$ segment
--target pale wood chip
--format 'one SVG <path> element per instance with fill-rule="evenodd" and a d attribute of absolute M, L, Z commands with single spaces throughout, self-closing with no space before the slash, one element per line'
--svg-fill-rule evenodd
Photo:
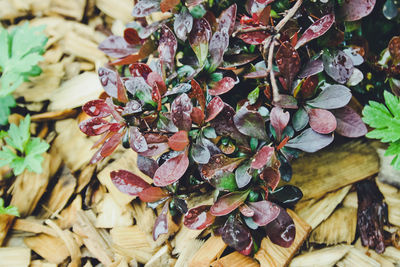
<path fill-rule="evenodd" d="M 0 247 L 0 267 L 28 267 L 30 263 L 31 257 L 31 252 L 29 248 L 15 247 Z"/>
<path fill-rule="evenodd" d="M 25 244 L 34 251 L 42 257 L 51 263 L 59 264 L 63 262 L 70 254 L 64 242 L 61 238 L 45 234 L 41 234 L 33 237 L 28 237 L 24 239 Z M 56 232 L 53 228 L 52 231 Z"/>
<path fill-rule="evenodd" d="M 216 259 L 219 258 L 227 246 L 220 236 L 211 236 L 202 246 L 195 254 L 191 260 L 190 261 L 189 267 L 193 267 L 208 266 Z"/>

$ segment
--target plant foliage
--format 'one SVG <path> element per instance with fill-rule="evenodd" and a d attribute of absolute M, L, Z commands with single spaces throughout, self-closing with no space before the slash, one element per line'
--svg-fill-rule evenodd
<path fill-rule="evenodd" d="M 16 207 L 12 206 L 10 206 L 4 207 L 4 202 L 3 198 L 0 198 L 0 215 L 2 214 L 6 214 L 15 216 L 19 217 L 19 213 Z"/>

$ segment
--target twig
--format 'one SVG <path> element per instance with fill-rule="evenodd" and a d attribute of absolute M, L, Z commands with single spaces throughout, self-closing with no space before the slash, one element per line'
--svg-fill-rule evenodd
<path fill-rule="evenodd" d="M 267 71 L 269 71 L 270 75 L 271 84 L 272 88 L 273 102 L 279 102 L 280 98 L 279 90 L 277 85 L 273 69 L 273 55 L 275 44 L 275 39 L 273 39 L 269 48 L 268 59 L 268 66 Z"/>
<path fill-rule="evenodd" d="M 304 0 L 297 0 L 297 1 L 294 6 L 290 9 L 285 17 L 277 24 L 275 28 L 276 32 L 279 32 L 284 26 L 295 14 L 301 5 L 303 1 Z"/>

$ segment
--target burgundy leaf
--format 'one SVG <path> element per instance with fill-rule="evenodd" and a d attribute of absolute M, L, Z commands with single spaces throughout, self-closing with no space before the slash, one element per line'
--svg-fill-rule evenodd
<path fill-rule="evenodd" d="M 228 8 L 222 12 L 218 20 L 218 26 L 217 31 L 221 32 L 225 32 L 228 33 L 228 37 L 229 36 L 233 33 L 235 24 L 237 8 L 236 2 Z"/>
<path fill-rule="evenodd" d="M 119 93 L 120 90 L 123 89 L 123 85 L 120 77 L 116 71 L 102 67 L 101 67 L 98 72 L 99 78 L 102 85 L 106 93 L 110 96 L 118 99 Z"/>
<path fill-rule="evenodd" d="M 171 109 L 172 120 L 173 122 L 180 130 L 189 131 L 191 130 L 192 122 L 191 115 L 190 117 L 193 107 L 191 101 L 187 94 L 183 93 L 172 102 Z"/>
<path fill-rule="evenodd" d="M 249 207 L 249 206 L 244 203 L 245 204 L 242 204 L 239 208 L 239 209 L 241 213 L 242 214 L 247 217 L 251 217 L 254 216 L 254 210 Z"/>
<path fill-rule="evenodd" d="M 144 17 L 149 15 L 154 12 L 160 11 L 160 0 L 141 0 L 135 4 L 132 12 L 132 16 L 135 17 Z"/>
<path fill-rule="evenodd" d="M 137 53 L 140 50 L 135 46 L 131 45 L 126 42 L 124 38 L 120 36 L 116 36 L 112 35 L 112 36 L 107 37 L 104 41 L 100 43 L 98 48 L 109 56 L 115 58 L 120 58 L 125 57 L 129 55 Z"/>
<path fill-rule="evenodd" d="M 90 116 L 93 117 L 101 118 L 106 117 L 111 115 L 111 111 L 109 107 L 105 102 L 105 100 L 101 99 L 97 99 L 99 100 L 93 100 L 86 103 L 82 108 L 83 111 Z"/>
<path fill-rule="evenodd" d="M 138 33 L 135 29 L 131 28 L 126 28 L 124 31 L 124 38 L 127 43 L 131 45 L 136 45 L 140 44 L 141 40 L 141 39 L 138 34 Z"/>
<path fill-rule="evenodd" d="M 152 90 L 152 87 L 150 87 L 143 77 L 130 77 L 124 79 L 124 84 L 127 91 L 133 95 L 135 95 L 137 91 L 141 91 L 144 93 L 150 94 Z"/>
<path fill-rule="evenodd" d="M 147 77 L 152 71 L 152 70 L 147 64 L 143 63 L 134 63 L 129 66 L 129 68 L 130 72 L 133 77 L 143 77 L 145 81 L 146 79 L 147 81 Z"/>
<path fill-rule="evenodd" d="M 159 90 L 161 95 L 164 95 L 167 89 L 166 85 L 163 79 L 159 73 L 155 72 L 151 72 L 147 77 L 147 82 L 153 89 L 154 87 L 154 85 L 157 84 Z"/>
<path fill-rule="evenodd" d="M 316 60 L 309 61 L 298 76 L 300 78 L 306 78 L 313 75 L 317 74 L 323 71 L 324 69 L 323 61 L 318 59 Z"/>
<path fill-rule="evenodd" d="M 311 127 L 315 132 L 323 134 L 327 134 L 332 132 L 336 129 L 337 123 L 335 117 L 332 113 L 327 110 L 321 109 L 311 109 L 308 111 L 309 119 L 309 123 Z"/>
<path fill-rule="evenodd" d="M 186 153 L 184 152 L 177 156 L 169 159 L 160 166 L 155 173 L 153 179 L 155 185 L 161 187 L 166 186 L 175 182 L 179 180 L 183 176 L 187 169 L 189 164 L 189 160 Z"/>
<path fill-rule="evenodd" d="M 180 40 L 185 41 L 186 41 L 187 37 L 187 36 L 190 32 L 193 26 L 193 18 L 190 13 L 187 9 L 182 9 L 181 13 L 177 15 L 175 15 L 174 26 L 174 31 L 176 35 Z"/>
<path fill-rule="evenodd" d="M 334 14 L 327 14 L 315 22 L 305 31 L 301 37 L 297 42 L 295 49 L 297 49 L 306 43 L 325 34 L 331 27 L 335 21 L 335 18 Z"/>
<path fill-rule="evenodd" d="M 351 59 L 347 54 L 340 50 L 335 52 L 332 56 L 325 54 L 323 54 L 322 58 L 323 60 L 325 72 L 333 79 L 339 83 L 343 84 L 347 82 L 348 78 L 349 79 L 353 72 L 354 67 L 353 63 Z"/>
<path fill-rule="evenodd" d="M 249 256 L 253 250 L 253 239 L 250 235 L 250 242 L 248 246 L 244 249 L 238 252 L 246 256 Z"/>
<path fill-rule="evenodd" d="M 293 109 L 297 109 L 298 107 L 296 98 L 292 97 L 294 96 L 284 94 L 280 94 L 280 98 L 279 101 L 273 101 L 273 105 L 282 108 Z"/>
<path fill-rule="evenodd" d="M 139 152 L 144 152 L 148 150 L 148 145 L 145 138 L 140 131 L 138 127 L 132 126 L 130 127 L 129 128 L 129 133 L 130 137 L 129 141 L 130 143 L 130 147 L 136 152 L 141 153 Z"/>
<path fill-rule="evenodd" d="M 142 106 L 139 102 L 135 100 L 130 100 L 125 106 L 121 115 L 125 116 L 127 115 L 131 115 L 142 111 Z"/>
<path fill-rule="evenodd" d="M 397 61 L 400 60 L 400 36 L 394 36 L 390 41 L 388 45 L 388 49 L 392 58 Z"/>
<path fill-rule="evenodd" d="M 251 62 L 256 59 L 261 55 L 257 54 L 250 54 L 242 53 L 240 54 L 231 56 L 227 57 L 228 56 L 225 57 L 223 63 L 219 68 L 222 69 L 231 69 L 237 67 L 242 66 Z"/>
<path fill-rule="evenodd" d="M 188 92 L 191 88 L 191 87 L 192 86 L 187 83 L 182 83 L 175 86 L 171 89 L 166 92 L 163 96 L 167 96 L 171 95 L 184 93 Z"/>
<path fill-rule="evenodd" d="M 106 98 L 105 103 L 109 106 L 111 113 L 111 114 L 116 121 L 120 123 L 124 123 L 124 120 L 120 114 L 123 110 L 122 111 L 121 107 L 114 105 L 113 101 L 111 97 L 107 97 L 109 98 Z M 116 126 L 118 124 L 112 124 Z"/>
<path fill-rule="evenodd" d="M 152 186 L 150 187 L 149 187 L 140 192 L 138 196 L 139 196 L 140 200 L 144 202 L 155 202 L 163 199 L 169 196 L 166 192 L 159 187 L 156 187 Z"/>
<path fill-rule="evenodd" d="M 346 87 L 342 85 L 331 85 L 323 90 L 316 98 L 307 101 L 306 103 L 311 106 L 315 108 L 331 109 L 335 109 L 340 108 L 347 105 L 351 99 L 352 96 L 350 90 Z"/>
<path fill-rule="evenodd" d="M 244 203 L 250 191 L 245 191 L 243 192 L 235 192 L 229 193 L 221 197 L 214 203 L 210 209 L 210 213 L 215 216 L 222 216 L 226 215 L 230 213 Z"/>
<path fill-rule="evenodd" d="M 283 247 L 287 248 L 291 246 L 295 238 L 296 234 L 296 228 L 292 218 L 290 216 L 283 208 L 279 207 L 280 208 L 280 212 L 277 218 L 265 226 L 266 231 L 267 235 L 273 243 Z"/>
<path fill-rule="evenodd" d="M 349 106 L 346 106 L 340 109 L 332 110 L 333 113 L 337 121 L 337 125 L 336 132 L 343 136 L 354 138 L 364 136 L 368 131 L 366 126 L 363 122 L 360 116 Z"/>
<path fill-rule="evenodd" d="M 233 216 L 230 216 L 223 227 L 221 236 L 223 241 L 228 245 L 238 251 L 242 251 L 247 249 L 249 245 L 252 241 L 252 238 L 250 232 L 247 227 L 246 227 L 237 219 Z"/>
<path fill-rule="evenodd" d="M 156 104 L 157 102 L 157 111 L 161 111 L 162 107 L 162 99 L 159 85 L 157 83 L 153 83 L 151 97 L 152 95 L 152 99 Z"/>
<path fill-rule="evenodd" d="M 244 41 L 246 43 L 252 45 L 257 45 L 262 44 L 264 40 L 270 36 L 270 34 L 264 31 L 252 31 L 254 32 L 242 33 L 237 35 L 237 37 Z"/>
<path fill-rule="evenodd" d="M 121 134 L 123 133 L 117 133 L 117 132 L 109 138 L 100 149 L 100 155 L 104 158 L 112 154 L 113 151 L 117 148 L 121 141 L 123 135 Z"/>
<path fill-rule="evenodd" d="M 179 131 L 173 135 L 168 139 L 168 144 L 170 148 L 176 151 L 180 151 L 184 150 L 187 147 L 189 143 L 188 134 L 186 131 L 181 131 L 183 130 Z"/>
<path fill-rule="evenodd" d="M 243 134 L 262 140 L 268 140 L 268 137 L 266 133 L 265 122 L 261 115 L 257 112 L 251 111 L 244 107 L 242 107 L 238 112 L 238 113 L 234 115 L 233 120 L 235 125 L 239 131 Z"/>
<path fill-rule="evenodd" d="M 254 212 L 254 214 L 252 218 L 255 223 L 260 226 L 264 226 L 266 225 L 277 218 L 280 212 L 280 207 L 275 204 L 271 202 L 266 200 L 261 200 L 263 201 L 253 202 L 249 202 L 248 205 Z"/>
<path fill-rule="evenodd" d="M 266 181 L 268 187 L 270 187 L 273 192 L 280 182 L 281 174 L 278 168 L 277 168 L 268 167 L 264 169 L 260 175 L 260 178 L 265 181 Z"/>
<path fill-rule="evenodd" d="M 229 173 L 234 171 L 239 165 L 243 160 L 243 158 L 231 158 L 223 154 L 214 154 L 210 159 L 208 163 L 201 166 L 200 167 L 201 174 L 204 179 L 208 181 L 215 179 L 218 177 L 223 176 L 224 173 Z"/>
<path fill-rule="evenodd" d="M 153 177 L 155 172 L 158 168 L 159 166 L 155 160 L 151 158 L 146 157 L 139 155 L 138 155 L 136 164 L 137 164 L 138 169 L 146 175 L 152 178 Z"/>
<path fill-rule="evenodd" d="M 210 38 L 212 33 L 210 24 L 209 23 L 206 19 L 203 18 L 194 20 L 193 26 L 189 36 L 189 42 L 194 52 L 197 57 L 200 66 L 203 66 L 208 54 L 208 46 Z"/>
<path fill-rule="evenodd" d="M 163 25 L 162 21 L 157 21 L 143 28 L 139 31 L 139 36 L 141 39 L 145 39 L 149 37 Z"/>
<path fill-rule="evenodd" d="M 264 146 L 258 151 L 251 163 L 251 168 L 256 169 L 260 169 L 264 167 L 268 162 L 274 153 L 274 148 L 269 146 Z"/>
<path fill-rule="evenodd" d="M 209 226 L 214 222 L 215 218 L 215 216 L 211 215 L 209 211 L 210 207 L 210 205 L 201 205 L 188 210 L 184 217 L 184 222 L 183 220 L 184 225 L 190 229 L 195 230 L 200 230 L 204 229 Z"/>
<path fill-rule="evenodd" d="M 144 135 L 148 144 L 161 143 L 168 142 L 168 137 L 166 135 L 153 133 L 148 133 Z"/>
<path fill-rule="evenodd" d="M 153 227 L 153 240 L 156 241 L 161 234 L 165 234 L 168 233 L 168 211 L 169 201 L 166 201 L 163 208 L 161 212 L 157 218 Z"/>
<path fill-rule="evenodd" d="M 196 80 L 192 79 L 191 82 L 192 91 L 191 92 L 189 95 L 190 98 L 196 98 L 196 99 L 201 107 L 202 110 L 206 109 L 205 108 L 206 102 L 203 90 Z"/>
<path fill-rule="evenodd" d="M 238 188 L 242 188 L 248 185 L 250 182 L 252 178 L 252 174 L 251 176 L 249 172 L 250 170 L 250 162 L 246 162 L 238 167 L 235 171 L 235 178 Z"/>
<path fill-rule="evenodd" d="M 313 96 L 317 87 L 319 83 L 319 80 L 318 75 L 314 75 L 306 78 L 301 86 L 300 94 L 303 99 L 307 99 Z"/>
<path fill-rule="evenodd" d="M 180 3 L 180 0 L 161 0 L 160 4 L 160 8 L 162 12 L 166 12 L 172 9 Z"/>
<path fill-rule="evenodd" d="M 224 53 L 228 47 L 229 43 L 229 36 L 226 31 L 218 31 L 216 32 L 215 32 L 210 41 L 209 46 L 209 51 L 211 58 L 211 65 L 213 69 L 215 69 L 220 65 L 223 60 L 223 57 Z"/>
<path fill-rule="evenodd" d="M 223 109 L 225 104 L 224 103 L 220 97 L 216 96 L 211 100 L 207 106 L 206 112 L 207 114 L 207 120 L 206 118 L 205 122 L 208 122 L 215 118 Z"/>
<path fill-rule="evenodd" d="M 299 149 L 306 152 L 311 153 L 313 153 L 329 145 L 333 140 L 333 134 L 325 135 L 317 133 L 313 130 L 311 128 L 307 128 L 309 129 L 304 130 L 301 134 L 291 140 L 284 146 Z"/>
<path fill-rule="evenodd" d="M 152 186 L 138 176 L 128 171 L 124 170 L 120 170 L 118 171 L 112 171 L 110 174 L 112 183 L 119 189 L 117 190 L 121 191 L 123 193 L 130 194 L 128 195 L 136 196 L 145 189 L 150 187 Z"/>
<path fill-rule="evenodd" d="M 102 118 L 94 117 L 81 122 L 79 125 L 80 130 L 84 133 L 89 136 L 95 136 L 104 133 L 110 129 L 111 125 L 112 124 Z"/>
<path fill-rule="evenodd" d="M 285 41 L 279 48 L 276 54 L 276 62 L 280 72 L 283 76 L 287 87 L 290 90 L 293 79 L 295 78 L 301 67 L 300 62 L 300 57 L 297 51 L 292 46 L 289 41 Z"/>
<path fill-rule="evenodd" d="M 204 120 L 205 116 L 203 111 L 199 108 L 194 106 L 191 114 L 191 118 L 194 124 L 201 125 Z"/>
<path fill-rule="evenodd" d="M 370 14 L 372 11 L 376 3 L 376 0 L 349 0 L 343 2 L 338 12 L 340 18 L 346 21 L 353 21 L 358 20 Z"/>
<path fill-rule="evenodd" d="M 229 77 L 224 77 L 213 85 L 212 89 L 209 89 L 209 94 L 213 96 L 221 95 L 222 94 L 226 93 L 232 89 L 235 85 L 235 81 L 233 78 Z"/>
<path fill-rule="evenodd" d="M 277 139 L 277 140 L 281 140 L 282 134 L 282 133 L 286 127 L 290 119 L 290 115 L 288 111 L 284 112 L 282 108 L 278 107 L 273 107 L 270 114 L 270 120 L 271 124 L 274 128 L 276 133 Z"/>
<path fill-rule="evenodd" d="M 139 154 L 145 157 L 152 157 L 160 155 L 169 150 L 169 147 L 167 143 L 166 142 L 164 143 L 156 143 L 148 144 L 148 150 L 144 151 Z"/>
<path fill-rule="evenodd" d="M 158 50 L 161 63 L 163 64 L 165 63 L 171 69 L 173 69 L 176 51 L 177 49 L 177 41 L 175 36 L 171 30 L 165 25 L 163 25 L 161 31 L 161 36 L 159 42 Z"/>
<path fill-rule="evenodd" d="M 243 76 L 244 78 L 253 79 L 258 79 L 267 77 L 269 74 L 269 73 L 266 69 L 262 69 L 260 70 L 256 70 L 258 71 L 251 72 Z"/>

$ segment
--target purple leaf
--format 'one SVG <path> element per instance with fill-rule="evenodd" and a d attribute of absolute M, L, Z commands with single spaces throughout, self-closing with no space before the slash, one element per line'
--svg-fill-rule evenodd
<path fill-rule="evenodd" d="M 140 155 L 146 157 L 152 157 L 160 155 L 169 150 L 169 147 L 167 143 L 166 142 L 164 143 L 156 143 L 148 144 L 148 150 L 144 151 L 146 152 L 141 152 Z"/>
<path fill-rule="evenodd" d="M 282 108 L 293 109 L 297 109 L 298 107 L 296 98 L 290 95 L 282 94 L 280 94 L 280 98 L 279 101 L 273 101 L 273 105 Z"/>
<path fill-rule="evenodd" d="M 250 191 L 246 190 L 248 191 L 240 192 L 234 192 L 226 194 L 221 197 L 214 203 L 210 209 L 210 213 L 215 216 L 222 216 L 226 215 L 230 213 L 244 203 Z"/>
<path fill-rule="evenodd" d="M 235 178 L 238 188 L 242 188 L 248 185 L 250 182 L 252 178 L 252 177 L 249 172 L 250 170 L 250 162 L 247 162 L 247 163 L 240 165 L 235 171 Z"/>
<path fill-rule="evenodd" d="M 277 218 L 280 212 L 280 207 L 275 204 L 271 202 L 266 200 L 261 200 L 263 201 L 253 202 L 249 202 L 248 205 L 254 212 L 254 214 L 252 218 L 255 223 L 260 226 L 264 226 L 268 224 Z"/>
<path fill-rule="evenodd" d="M 300 69 L 300 57 L 297 51 L 292 46 L 289 41 L 285 41 L 279 48 L 276 54 L 276 62 L 280 72 L 283 76 L 287 87 L 290 91 L 291 85 L 293 80 L 296 76 Z"/>
<path fill-rule="evenodd" d="M 343 1 L 342 5 L 341 5 L 339 10 L 337 13 L 341 19 L 345 20 L 346 21 L 353 21 L 358 20 L 370 14 L 375 6 L 376 0 L 346 0 L 348 1 Z"/>
<path fill-rule="evenodd" d="M 256 59 L 261 55 L 257 54 L 248 54 L 242 53 L 240 54 L 231 56 L 224 58 L 224 60 L 222 66 L 219 67 L 222 69 L 229 69 L 245 65 L 251 62 Z"/>
<path fill-rule="evenodd" d="M 163 23 L 159 21 L 158 21 L 149 25 L 144 28 L 142 28 L 139 32 L 139 36 L 141 39 L 145 39 L 147 38 L 155 32 L 160 27 L 164 24 Z"/>
<path fill-rule="evenodd" d="M 235 81 L 233 78 L 229 77 L 224 77 L 213 85 L 212 89 L 209 89 L 209 94 L 213 96 L 221 95 L 222 94 L 226 93 L 232 89 L 235 85 Z"/>
<path fill-rule="evenodd" d="M 161 64 L 167 64 L 167 66 L 171 69 L 173 69 L 176 51 L 177 49 L 177 41 L 175 36 L 171 30 L 165 25 L 163 25 L 161 31 L 161 36 L 159 42 L 158 50 Z"/>
<path fill-rule="evenodd" d="M 306 43 L 325 34 L 331 27 L 335 21 L 335 17 L 334 14 L 329 14 L 324 16 L 315 22 L 305 31 L 301 37 L 297 42 L 295 49 L 297 49 Z"/>
<path fill-rule="evenodd" d="M 242 214 L 247 217 L 251 217 L 254 216 L 254 210 L 249 207 L 249 206 L 244 203 L 240 207 L 239 205 L 239 209 L 241 213 Z"/>
<path fill-rule="evenodd" d="M 178 97 L 173 100 L 171 107 L 171 115 L 173 123 L 178 127 L 178 129 L 186 131 L 190 131 L 191 130 L 192 122 L 191 115 L 190 117 L 193 107 L 191 101 L 187 94 L 183 93 Z"/>
<path fill-rule="evenodd" d="M 250 232 L 247 227 L 246 227 L 237 219 L 233 216 L 230 216 L 223 227 L 221 236 L 223 241 L 228 245 L 238 251 L 242 251 L 246 249 L 252 241 L 252 238 Z"/>
<path fill-rule="evenodd" d="M 215 179 L 216 180 L 221 177 L 225 175 L 224 174 L 233 172 L 239 165 L 243 160 L 243 158 L 230 158 L 223 154 L 214 154 L 210 159 L 208 163 L 201 166 L 200 167 L 201 176 L 207 181 L 211 183 L 215 183 Z"/>
<path fill-rule="evenodd" d="M 210 38 L 212 33 L 210 24 L 209 23 L 206 19 L 202 18 L 194 20 L 193 26 L 189 36 L 189 42 L 199 62 L 199 66 L 203 66 L 208 54 L 208 46 Z"/>
<path fill-rule="evenodd" d="M 118 91 L 122 89 L 123 85 L 120 77 L 116 71 L 107 68 L 101 67 L 98 72 L 99 78 L 102 85 L 106 93 L 110 96 L 116 98 L 119 96 Z"/>
<path fill-rule="evenodd" d="M 135 100 L 130 100 L 125 106 L 121 115 L 125 116 L 127 115 L 131 115 L 142 111 L 142 106 L 139 102 Z"/>
<path fill-rule="evenodd" d="M 305 130 L 301 133 L 301 134 L 294 138 L 288 141 L 288 143 L 284 146 L 286 147 L 295 148 L 309 153 L 313 153 L 329 145 L 333 140 L 333 134 L 325 135 L 317 133 L 310 128 L 309 128 Z"/>
<path fill-rule="evenodd" d="M 328 110 L 322 109 L 311 109 L 308 111 L 309 119 L 309 123 L 311 128 L 316 132 L 322 134 L 327 134 L 333 132 L 336 128 L 337 124 L 335 116 L 330 112 Z"/>
<path fill-rule="evenodd" d="M 280 181 L 281 176 L 281 172 L 276 168 L 268 167 L 264 169 L 260 175 L 260 178 L 265 181 L 266 181 L 268 187 L 270 187 L 273 192 L 278 185 Z"/>
<path fill-rule="evenodd" d="M 242 107 L 238 112 L 238 113 L 234 115 L 233 120 L 235 125 L 239 131 L 243 134 L 262 140 L 268 140 L 268 137 L 266 133 L 265 122 L 261 115 L 257 112 L 251 111 L 244 107 Z"/>
<path fill-rule="evenodd" d="M 162 187 L 169 185 L 179 180 L 183 176 L 187 169 L 189 165 L 189 160 L 186 153 L 184 152 L 177 156 L 169 159 L 162 164 L 155 172 L 153 180 L 155 185 Z"/>
<path fill-rule="evenodd" d="M 258 151 L 251 163 L 251 168 L 256 169 L 260 169 L 264 167 L 268 162 L 274 154 L 274 148 L 269 146 L 264 146 Z"/>
<path fill-rule="evenodd" d="M 307 77 L 301 85 L 300 91 L 299 93 L 301 97 L 301 98 L 306 99 L 310 98 L 315 95 L 315 90 L 317 87 L 319 83 L 319 80 L 318 75 L 315 75 Z"/>
<path fill-rule="evenodd" d="M 143 77 L 145 81 L 146 79 L 147 81 L 147 76 L 152 72 L 153 72 L 152 70 L 147 64 L 143 63 L 134 63 L 129 66 L 129 68 L 130 72 L 133 77 Z"/>
<path fill-rule="evenodd" d="M 176 35 L 180 40 L 185 41 L 186 41 L 188 33 L 190 33 L 191 30 L 193 26 L 193 18 L 187 9 L 182 9 L 181 13 L 175 15 L 174 26 L 174 31 Z"/>
<path fill-rule="evenodd" d="M 194 161 L 200 164 L 205 164 L 209 163 L 209 162 L 211 155 L 209 150 L 204 146 L 200 144 L 196 144 L 196 143 L 191 145 L 191 155 Z"/>
<path fill-rule="evenodd" d="M 264 40 L 270 36 L 270 34 L 264 31 L 252 31 L 254 32 L 242 33 L 237 35 L 237 37 L 244 41 L 246 43 L 252 45 L 257 45 L 262 44 Z"/>
<path fill-rule="evenodd" d="M 256 70 L 258 71 L 251 72 L 243 76 L 244 78 L 253 79 L 265 78 L 266 77 L 270 74 L 269 73 L 266 69 L 262 69 L 260 70 Z"/>
<path fill-rule="evenodd" d="M 111 115 L 111 111 L 109 106 L 105 103 L 105 100 L 101 99 L 96 99 L 98 100 L 93 100 L 86 103 L 82 108 L 83 111 L 90 116 L 93 117 L 101 118 L 106 117 Z"/>
<path fill-rule="evenodd" d="M 215 218 L 215 216 L 211 215 L 209 211 L 210 207 L 210 205 L 202 205 L 191 209 L 187 211 L 187 212 L 184 217 L 184 222 L 183 220 L 184 225 L 190 229 L 195 230 L 200 230 L 204 229 L 209 226 L 214 222 Z"/>
<path fill-rule="evenodd" d="M 141 0 L 135 4 L 132 12 L 132 16 L 135 17 L 144 17 L 149 15 L 154 12 L 160 11 L 160 0 Z"/>
<path fill-rule="evenodd" d="M 280 212 L 277 218 L 265 226 L 266 231 L 267 235 L 273 243 L 283 247 L 287 248 L 291 246 L 295 238 L 296 234 L 296 229 L 293 220 L 289 215 L 283 208 L 279 207 L 280 208 Z"/>
<path fill-rule="evenodd" d="M 147 151 L 148 149 L 148 145 L 145 138 L 140 131 L 138 127 L 132 126 L 130 127 L 129 128 L 129 132 L 130 138 L 129 140 L 130 146 L 134 151 L 138 153 Z"/>
<path fill-rule="evenodd" d="M 322 57 L 324 65 L 324 69 L 327 74 L 333 79 L 339 83 L 343 84 L 347 82 L 347 81 L 350 77 L 352 75 L 354 66 L 352 61 L 350 57 L 345 53 L 339 50 L 332 55 L 332 56 L 325 54 L 322 55 Z"/>
<path fill-rule="evenodd" d="M 347 105 L 351 99 L 352 96 L 350 90 L 346 87 L 342 85 L 331 85 L 323 90 L 318 96 L 313 99 L 306 102 L 309 105 L 315 108 L 330 109 L 335 109 L 340 108 Z"/>
<path fill-rule="evenodd" d="M 119 189 L 117 190 L 121 191 L 123 193 L 128 194 L 134 196 L 136 196 L 145 189 L 150 187 L 152 186 L 138 176 L 128 171 L 124 170 L 120 170 L 118 171 L 112 171 L 110 174 L 112 183 Z"/>
<path fill-rule="evenodd" d="M 211 58 L 211 65 L 213 69 L 215 69 L 220 65 L 223 60 L 223 56 L 229 44 L 229 36 L 226 31 L 218 31 L 216 32 L 215 32 L 211 39 L 209 46 L 209 51 Z"/>
<path fill-rule="evenodd" d="M 146 157 L 139 155 L 138 155 L 136 164 L 139 170 L 149 177 L 154 177 L 155 172 L 158 168 L 159 166 L 155 160 L 151 158 Z"/>
<path fill-rule="evenodd" d="M 126 79 L 125 78 L 124 83 L 125 87 L 127 91 L 133 95 L 135 95 L 137 91 L 141 91 L 144 93 L 151 94 L 152 88 L 153 87 L 150 87 L 144 79 L 143 77 L 130 77 Z"/>
<path fill-rule="evenodd" d="M 128 44 L 123 37 L 119 36 L 115 36 L 113 35 L 108 37 L 104 40 L 104 41 L 100 43 L 98 48 L 109 56 L 115 58 L 119 58 L 127 56 L 133 54 L 137 53 L 139 50 L 136 46 Z"/>
<path fill-rule="evenodd" d="M 165 234 L 168 233 L 168 211 L 169 201 L 166 201 L 163 208 L 161 212 L 157 218 L 153 227 L 153 240 L 156 241 L 161 234 Z M 144 0 L 142 0 L 143 3 Z"/>
<path fill-rule="evenodd" d="M 152 186 L 145 189 L 139 193 L 139 197 L 141 201 L 146 202 L 156 202 L 163 199 L 167 198 L 169 195 L 164 192 L 160 187 L 154 187 Z"/>
<path fill-rule="evenodd" d="M 336 118 L 337 122 L 337 126 L 336 131 L 340 135 L 353 138 L 358 137 L 364 136 L 368 131 L 360 116 L 351 108 L 348 105 L 340 109 L 332 110 L 333 113 Z"/>
<path fill-rule="evenodd" d="M 95 136 L 104 133 L 109 130 L 112 124 L 105 120 L 101 118 L 97 117 L 93 117 L 81 122 L 79 125 L 80 130 L 84 133 L 89 136 Z"/>
<path fill-rule="evenodd" d="M 217 31 L 221 32 L 225 32 L 228 33 L 228 37 L 229 36 L 233 33 L 235 24 L 237 8 L 236 2 L 228 8 L 222 12 L 218 20 L 218 26 Z"/>
<path fill-rule="evenodd" d="M 306 78 L 313 75 L 317 74 L 323 71 L 324 69 L 323 61 L 318 59 L 316 60 L 309 61 L 298 76 L 300 78 Z"/>
<path fill-rule="evenodd" d="M 206 110 L 207 116 L 207 120 L 206 118 L 205 122 L 208 122 L 215 118 L 223 109 L 225 104 L 220 97 L 217 96 L 212 99 L 207 106 Z"/>
<path fill-rule="evenodd" d="M 278 107 L 274 107 L 271 111 L 270 116 L 270 122 L 273 127 L 274 127 L 276 134 L 277 140 L 279 140 L 280 141 L 282 136 L 281 136 L 288 123 L 290 119 L 290 115 L 288 111 L 284 112 L 282 108 Z"/>

